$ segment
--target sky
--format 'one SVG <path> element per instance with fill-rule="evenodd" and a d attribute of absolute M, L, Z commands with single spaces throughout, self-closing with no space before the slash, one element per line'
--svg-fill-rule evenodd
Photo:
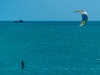
<path fill-rule="evenodd" d="M 88 14 L 89 18 L 87 19 L 90 21 L 100 21 L 100 15 L 99 17 L 100 12 L 100 8 L 99 10 L 100 4 L 100 0 L 0 0 L 0 21 L 10 21 L 17 20 L 21 19 L 27 21 L 80 21 L 81 17 L 80 13 L 74 13 L 75 10 L 85 10 Z"/>

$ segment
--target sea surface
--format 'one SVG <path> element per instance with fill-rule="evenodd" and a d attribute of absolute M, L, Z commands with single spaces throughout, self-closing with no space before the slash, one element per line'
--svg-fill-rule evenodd
<path fill-rule="evenodd" d="M 88 21 L 86 25 L 80 27 L 80 21 L 44 21 L 28 22 L 28 21 L 21 23 L 8 22 L 2 21 L 4 22 L 0 22 L 0 75 L 100 75 L 100 22 L 98 21 Z M 24 65 L 26 67 L 22 69 L 21 66 L 21 62 L 24 61 Z"/>

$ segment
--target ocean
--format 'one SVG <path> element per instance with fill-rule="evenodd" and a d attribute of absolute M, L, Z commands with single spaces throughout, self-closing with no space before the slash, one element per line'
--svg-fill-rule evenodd
<path fill-rule="evenodd" d="M 86 25 L 80 27 L 80 21 L 37 21 L 31 22 L 25 21 L 27 22 L 19 23 L 10 22 L 2 21 L 4 22 L 0 22 L 0 74 L 3 75 L 100 75 L 100 22 L 98 21 L 88 21 Z M 24 61 L 24 64 L 25 68 L 21 68 L 22 65 L 21 62 Z"/>

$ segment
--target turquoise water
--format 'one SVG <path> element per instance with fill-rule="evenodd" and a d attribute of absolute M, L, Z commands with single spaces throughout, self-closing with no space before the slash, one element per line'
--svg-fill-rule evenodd
<path fill-rule="evenodd" d="M 100 24 L 99 20 L 98 22 L 95 21 L 87 22 L 87 24 L 81 27 L 79 26 L 80 22 L 71 21 L 67 22 L 54 22 L 51 21 L 47 22 L 26 22 L 22 23 L 6 22 L 0 22 L 0 74 L 5 75 L 100 75 Z M 25 63 L 25 68 L 23 69 L 21 69 L 21 63 L 22 59 Z"/>

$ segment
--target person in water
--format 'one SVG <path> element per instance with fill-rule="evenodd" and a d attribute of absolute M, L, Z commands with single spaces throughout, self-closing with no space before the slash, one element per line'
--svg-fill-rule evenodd
<path fill-rule="evenodd" d="M 24 61 L 22 61 L 22 67 L 20 68 L 25 68 L 24 65 Z"/>

